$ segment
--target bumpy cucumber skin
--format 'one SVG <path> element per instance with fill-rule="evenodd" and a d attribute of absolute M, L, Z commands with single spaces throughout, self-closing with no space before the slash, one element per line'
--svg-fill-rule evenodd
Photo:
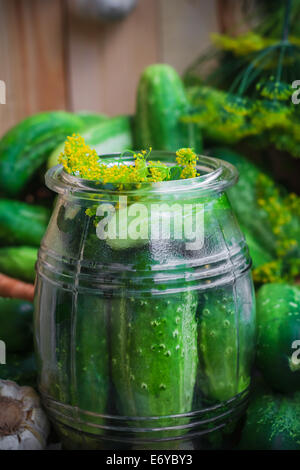
<path fill-rule="evenodd" d="M 0 248 L 0 272 L 12 277 L 29 282 L 34 282 L 35 276 L 35 264 L 37 260 L 38 250 L 37 248 L 28 246 L 19 246 L 17 247 L 4 247 Z"/>
<path fill-rule="evenodd" d="M 200 371 L 199 382 L 206 398 L 212 402 L 223 402 L 246 390 L 250 384 L 250 372 L 252 357 L 251 351 L 254 347 L 255 329 L 253 310 L 251 315 L 247 314 L 244 319 L 243 307 L 237 305 L 234 293 L 227 293 L 220 290 L 204 294 L 204 307 L 200 313 L 198 321 L 198 342 Z"/>
<path fill-rule="evenodd" d="M 300 339 L 300 291 L 297 287 L 284 284 L 275 284 L 267 284 L 261 287 L 257 295 L 257 319 L 258 327 L 257 350 L 256 362 L 259 368 L 262 372 L 266 381 L 276 390 L 283 392 L 292 392 L 300 389 L 300 366 L 294 365 L 292 360 L 292 356 L 295 351 L 292 347 L 293 342 Z"/>
<path fill-rule="evenodd" d="M 52 150 L 69 135 L 80 130 L 83 126 L 83 122 L 80 117 L 73 114 L 62 111 L 55 111 L 37 114 L 27 118 L 21 122 L 5 134 L 0 141 L 0 190 L 2 194 L 14 197 L 19 195 L 27 183 L 33 175 L 45 161 Z"/>
<path fill-rule="evenodd" d="M 112 376 L 117 396 L 117 401 L 120 414 L 131 416 L 163 416 L 171 414 L 184 413 L 191 411 L 197 364 L 197 328 L 195 315 L 197 303 L 197 297 L 191 290 L 174 296 L 145 298 L 127 297 L 125 293 L 118 298 L 112 299 L 111 308 L 111 342 Z"/>
<path fill-rule="evenodd" d="M 117 117 L 106 119 L 99 123 L 88 128 L 81 132 L 82 137 L 84 138 L 86 143 L 100 155 L 108 154 L 116 152 L 121 152 L 132 148 L 132 142 L 131 119 L 129 116 L 117 116 Z M 58 164 L 59 155 L 64 150 L 64 143 L 62 143 L 56 147 L 50 155 L 47 165 L 50 168 Z"/>
<path fill-rule="evenodd" d="M 300 450 L 300 397 L 299 393 L 292 398 L 276 395 L 264 394 L 253 399 L 248 409 L 246 422 L 242 432 L 239 448 L 245 450 Z"/>
<path fill-rule="evenodd" d="M 38 275 L 36 284 L 35 307 L 34 312 L 35 347 L 39 376 L 39 389 L 57 401 L 70 405 L 72 402 L 71 398 L 72 386 L 71 382 L 72 374 L 71 366 L 72 322 L 72 315 L 73 297 L 71 292 L 57 289 L 56 285 L 44 283 Z"/>
<path fill-rule="evenodd" d="M 99 413 L 105 413 L 108 401 L 109 383 L 108 331 L 107 328 L 107 302 L 99 296 L 89 296 L 79 295 L 77 300 L 76 309 L 76 351 L 75 355 L 76 367 L 76 388 L 75 405 L 84 410 Z"/>
<path fill-rule="evenodd" d="M 200 368 L 200 386 L 206 397 L 212 400 L 224 401 L 234 396 L 238 393 L 238 388 L 236 375 L 237 369 L 237 331 L 235 321 L 235 309 L 230 297 L 224 296 L 223 299 L 210 299 L 210 294 L 204 294 L 206 301 L 199 323 L 199 335 L 198 333 Z"/>
<path fill-rule="evenodd" d="M 49 210 L 41 206 L 35 206 L 22 202 L 6 199 L 0 199 L 0 243 L 4 245 L 20 245 L 39 246 L 42 238 L 46 230 L 50 216 Z"/>
<path fill-rule="evenodd" d="M 17 299 L 5 298 L 0 297 L 0 339 L 5 342 L 7 352 L 15 353 L 33 350 L 32 324 L 33 310 L 33 304 L 29 302 Z"/>
<path fill-rule="evenodd" d="M 151 147 L 156 150 L 166 150 L 175 151 L 180 148 L 185 147 L 193 147 L 197 152 L 201 152 L 202 148 L 202 141 L 199 129 L 196 130 L 193 125 L 188 125 L 180 121 L 181 117 L 185 115 L 189 112 L 189 104 L 182 81 L 175 70 L 171 66 L 163 64 L 155 64 L 146 68 L 141 77 L 138 88 L 137 99 L 137 108 L 134 126 L 134 140 L 135 148 L 139 149 L 143 149 Z"/>
<path fill-rule="evenodd" d="M 41 305 L 47 305 L 52 301 L 56 304 L 48 308 L 55 313 L 55 341 L 51 341 L 40 362 L 46 364 L 50 360 L 50 365 L 45 367 L 41 374 L 41 388 L 49 393 L 55 399 L 63 403 L 76 406 L 83 410 L 99 413 L 105 413 L 108 401 L 109 371 L 107 317 L 108 301 L 100 295 L 92 295 L 60 290 L 45 283 L 38 277 L 36 298 L 40 299 Z M 54 219 L 60 234 L 56 236 L 54 249 L 62 256 L 66 250 L 76 258 L 81 249 L 80 240 L 88 225 L 96 232 L 90 218 L 86 216 L 84 207 L 72 204 L 59 204 L 54 215 Z M 37 306 L 36 310 L 39 314 L 36 330 L 41 329 L 53 328 L 43 316 L 42 307 Z M 92 256 L 96 258 L 95 249 L 99 241 L 96 237 L 95 243 L 92 243 Z M 55 352 L 51 348 L 51 343 L 55 343 Z M 46 334 L 41 332 L 40 336 L 47 339 Z M 41 288 L 41 293 L 37 292 Z"/>
<path fill-rule="evenodd" d="M 248 315 L 243 311 L 245 302 L 251 302 L 254 296 L 252 283 L 243 276 L 236 280 L 236 284 L 222 288 L 209 289 L 199 297 L 198 329 L 199 373 L 199 387 L 203 392 L 205 399 L 211 403 L 226 401 L 246 389 L 250 382 L 250 351 L 254 341 L 255 333 L 255 324 L 254 307 L 244 307 L 252 311 Z M 220 246 L 226 239 L 227 243 L 224 249 L 228 249 L 231 243 L 235 245 L 240 239 L 240 232 L 231 211 L 231 205 L 225 193 L 219 197 L 206 202 L 204 218 L 205 236 L 205 242 L 213 246 Z M 222 227 L 224 240 L 220 240 L 219 231 L 214 230 L 216 226 Z"/>

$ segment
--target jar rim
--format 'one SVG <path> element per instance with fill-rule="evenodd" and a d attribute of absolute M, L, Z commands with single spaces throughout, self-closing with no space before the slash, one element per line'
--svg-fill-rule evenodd
<path fill-rule="evenodd" d="M 97 194 L 98 192 L 104 194 L 114 193 L 131 194 L 147 192 L 148 193 L 174 193 L 195 190 L 203 192 L 220 192 L 235 184 L 238 178 L 238 171 L 232 164 L 220 159 L 203 155 L 198 155 L 198 160 L 197 169 L 201 174 L 195 178 L 154 182 L 130 183 L 126 184 L 126 189 L 117 189 L 110 183 L 104 184 L 95 180 L 84 179 L 71 175 L 64 171 L 63 166 L 60 164 L 51 168 L 46 172 L 45 179 L 47 187 L 60 194 L 77 193 L 90 193 Z M 151 160 L 158 160 L 163 161 L 171 166 L 174 165 L 175 157 L 175 153 L 166 151 L 151 151 Z M 117 159 L 122 157 L 122 161 L 130 164 L 133 160 L 132 154 L 110 153 L 111 154 L 101 155 L 101 159 Z"/>

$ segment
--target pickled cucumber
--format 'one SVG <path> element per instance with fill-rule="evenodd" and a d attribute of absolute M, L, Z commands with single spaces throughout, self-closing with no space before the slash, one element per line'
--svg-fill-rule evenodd
<path fill-rule="evenodd" d="M 250 369 L 254 347 L 254 325 L 253 316 L 254 312 L 252 304 L 241 304 L 234 290 L 219 289 L 213 292 L 204 294 L 205 304 L 199 317 L 198 340 L 200 375 L 200 387 L 208 401 L 223 402 L 246 390 L 250 383 Z M 241 281 L 238 289 L 251 288 L 248 284 Z"/>
<path fill-rule="evenodd" d="M 109 378 L 108 339 L 106 316 L 106 308 L 107 304 L 102 297 L 78 294 L 77 303 L 76 326 L 76 351 L 75 355 L 76 365 L 76 389 L 75 404 L 83 410 L 101 413 L 105 412 L 108 399 Z"/>
<path fill-rule="evenodd" d="M 197 327 L 195 314 L 197 305 L 197 297 L 192 290 L 177 294 L 146 297 L 128 297 L 125 292 L 111 301 L 111 342 L 112 376 L 117 396 L 117 401 L 119 412 L 128 416 L 164 416 L 172 414 L 185 413 L 191 411 L 198 359 L 197 358 Z"/>

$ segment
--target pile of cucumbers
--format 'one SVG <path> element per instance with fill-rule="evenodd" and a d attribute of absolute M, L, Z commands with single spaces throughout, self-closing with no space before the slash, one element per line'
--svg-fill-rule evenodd
<path fill-rule="evenodd" d="M 300 312 L 300 290 L 297 286 L 280 283 L 270 283 L 262 286 L 257 292 L 257 334 L 256 365 L 259 371 L 253 381 L 253 396 L 248 409 L 245 424 L 241 434 L 240 449 L 266 449 L 275 450 L 300 449 Z"/>
<path fill-rule="evenodd" d="M 134 148 L 149 148 L 174 151 L 182 147 L 193 147 L 200 153 L 202 149 L 201 133 L 194 133 L 193 126 L 182 123 L 180 118 L 189 111 L 189 104 L 181 79 L 172 67 L 165 65 L 154 65 L 147 68 L 141 78 L 138 91 L 136 116 L 119 116 L 111 118 L 101 114 L 84 112 L 76 113 L 58 111 L 39 113 L 24 120 L 6 133 L 0 140 L 0 272 L 27 282 L 33 282 L 35 275 L 34 269 L 38 246 L 47 226 L 52 206 L 45 208 L 43 199 L 35 198 L 35 205 L 27 203 L 28 195 L 37 182 L 41 182 L 46 169 L 57 164 L 67 136 L 79 132 L 88 144 L 100 154 L 120 152 Z"/>
<path fill-rule="evenodd" d="M 35 266 L 39 246 L 47 228 L 53 203 L 53 195 L 49 193 L 44 198 L 44 175 L 46 170 L 58 163 L 59 154 L 63 149 L 66 137 L 75 133 L 80 133 L 88 144 L 100 154 L 119 152 L 135 148 L 149 148 L 175 151 L 180 147 L 193 147 L 201 151 L 201 134 L 194 135 L 190 125 L 181 124 L 180 116 L 190 110 L 184 87 L 178 75 L 172 67 L 164 65 L 154 65 L 145 70 L 141 78 L 138 92 L 136 117 L 123 115 L 111 118 L 102 114 L 82 111 L 77 113 L 62 111 L 51 111 L 36 114 L 25 119 L 7 132 L 0 140 L 0 273 L 27 283 L 33 283 L 35 279 Z M 0 377 L 17 381 L 23 385 L 35 382 L 35 367 L 31 326 L 33 305 L 27 301 L 0 297 L 0 339 L 6 343 L 6 365 L 0 365 Z"/>
<path fill-rule="evenodd" d="M 138 86 L 136 116 L 119 116 L 110 118 L 99 113 L 54 111 L 41 113 L 31 116 L 19 123 L 0 139 L 0 273 L 31 283 L 34 282 L 37 251 L 48 224 L 54 196 L 43 199 L 39 187 L 43 186 L 43 176 L 47 168 L 57 164 L 66 136 L 79 132 L 86 142 L 100 154 L 120 152 L 130 149 L 153 149 L 174 151 L 182 147 L 193 147 L 197 153 L 202 153 L 201 131 L 190 124 L 186 124 L 182 118 L 192 111 L 183 83 L 173 68 L 167 65 L 157 64 L 149 67 L 143 72 Z M 239 444 L 241 448 L 300 448 L 300 398 L 296 391 L 300 389 L 300 369 L 291 346 L 300 338 L 300 296 L 298 287 L 286 284 L 270 283 L 259 288 L 257 296 L 257 310 L 258 326 L 256 366 L 263 378 L 263 386 L 257 384 L 247 415 Z M 276 236 L 264 212 L 259 206 L 255 187 L 260 170 L 243 157 L 227 149 L 214 150 L 214 155 L 234 163 L 240 172 L 240 181 L 231 191 L 230 197 L 232 205 L 245 234 L 255 267 L 268 263 L 276 258 Z M 0 337 L 7 345 L 7 365 L 0 365 L 0 378 L 15 380 L 21 384 L 34 384 L 36 379 L 31 325 L 33 306 L 31 302 L 1 297 L 0 302 Z M 299 257 L 300 233 L 300 222 L 294 215 L 287 227 L 287 236 L 294 238 L 298 243 L 294 255 Z M 126 390 L 126 369 L 116 372 L 116 378 Z M 120 366 L 122 355 L 121 349 L 116 355 L 116 364 Z M 187 391 L 182 392 L 182 401 L 188 401 Z M 125 405 L 120 394 L 120 407 Z M 121 306 L 115 305 L 117 313 Z"/>

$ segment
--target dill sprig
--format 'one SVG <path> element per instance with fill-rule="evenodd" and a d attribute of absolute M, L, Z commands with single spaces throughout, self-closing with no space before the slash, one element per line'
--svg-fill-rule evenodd
<path fill-rule="evenodd" d="M 300 40 L 295 33 L 299 31 L 300 2 L 287 1 L 276 6 L 268 19 L 264 18 L 252 31 L 233 37 L 228 35 L 212 34 L 213 44 L 220 50 L 218 67 L 214 66 L 207 76 L 205 70 L 210 70 L 209 61 L 217 57 L 213 54 L 202 55 L 186 72 L 186 82 L 197 84 L 188 90 L 193 110 L 189 115 L 184 117 L 184 121 L 198 124 L 204 136 L 221 143 L 235 144 L 241 141 L 263 147 L 272 144 L 277 150 L 287 152 L 294 157 L 300 157 L 299 108 L 291 99 L 295 89 L 291 84 L 297 78 L 300 71 Z M 210 87 L 203 87 L 203 83 L 209 83 Z M 281 34 L 278 30 L 281 26 Z"/>
<path fill-rule="evenodd" d="M 198 158 L 194 151 L 190 148 L 185 148 L 179 149 L 176 153 L 176 163 L 170 167 L 165 162 L 148 160 L 151 154 L 152 149 L 136 152 L 132 152 L 133 164 L 126 164 L 122 157 L 118 160 L 110 160 L 107 162 L 85 143 L 84 138 L 78 134 L 74 134 L 67 137 L 65 144 L 64 151 L 60 154 L 59 161 L 63 166 L 66 172 L 75 176 L 86 179 L 98 181 L 104 184 L 115 184 L 118 189 L 123 189 L 124 184 L 134 183 L 139 184 L 147 182 L 158 182 L 179 179 L 186 179 L 198 176 L 196 167 Z"/>

